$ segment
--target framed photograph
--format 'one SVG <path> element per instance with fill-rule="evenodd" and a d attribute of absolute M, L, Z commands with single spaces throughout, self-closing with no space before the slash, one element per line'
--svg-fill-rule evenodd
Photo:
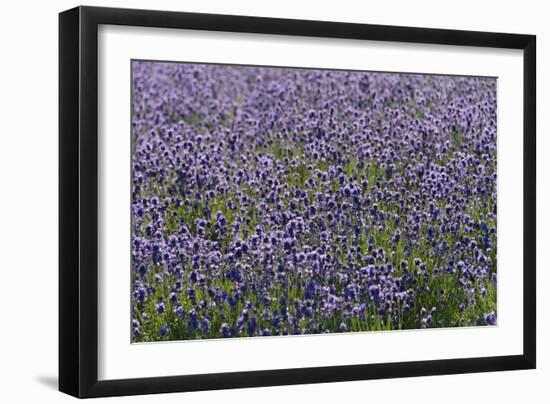
<path fill-rule="evenodd" d="M 531 35 L 479 32 L 173 12 L 80 7 L 59 14 L 60 151 L 59 389 L 78 398 L 479 372 L 536 368 L 535 287 L 535 161 L 536 39 Z"/>

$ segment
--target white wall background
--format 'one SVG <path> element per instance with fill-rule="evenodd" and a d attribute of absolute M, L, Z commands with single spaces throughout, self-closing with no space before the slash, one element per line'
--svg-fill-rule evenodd
<path fill-rule="evenodd" d="M 56 391 L 57 381 L 57 58 L 57 13 L 80 3 L 62 0 L 55 3 L 33 1 L 7 2 L 3 5 L 0 29 L 0 256 L 0 401 L 8 403 L 28 402 L 57 403 L 70 402 L 71 398 Z M 545 181 L 550 171 L 550 159 L 545 157 L 550 148 L 550 140 L 544 134 L 550 132 L 550 118 L 544 113 L 550 109 L 550 26 L 547 22 L 548 11 L 543 1 L 525 0 L 518 2 L 464 0 L 452 2 L 430 1 L 382 1 L 372 2 L 348 0 L 313 2 L 286 0 L 266 2 L 250 0 L 197 0 L 193 2 L 158 0 L 154 2 L 113 0 L 109 1 L 90 1 L 87 5 L 142 8 L 311 19 L 457 29 L 529 33 L 537 35 L 538 45 L 538 126 L 538 196 L 538 370 L 326 384 L 118 398 L 108 400 L 119 403 L 175 403 L 184 400 L 189 403 L 269 403 L 315 401 L 320 404 L 340 401 L 429 403 L 500 402 L 547 402 L 550 397 L 547 384 L 550 379 L 550 326 L 547 319 L 550 307 L 550 276 L 545 269 L 549 266 L 550 214 L 544 206 L 550 204 L 550 191 Z"/>

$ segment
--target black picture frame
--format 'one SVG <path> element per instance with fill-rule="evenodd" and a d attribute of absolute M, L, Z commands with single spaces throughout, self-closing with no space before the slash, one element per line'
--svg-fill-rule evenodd
<path fill-rule="evenodd" d="M 175 12 L 85 7 L 78 7 L 59 14 L 59 390 L 79 398 L 298 384 L 494 371 L 535 368 L 536 364 L 536 136 L 536 36 L 526 35 L 329 22 Z M 98 150 L 98 28 L 100 24 L 235 32 L 432 44 L 518 49 L 523 50 L 523 140 L 524 144 L 523 235 L 523 355 L 505 356 L 289 369 L 99 381 L 98 376 Z"/>

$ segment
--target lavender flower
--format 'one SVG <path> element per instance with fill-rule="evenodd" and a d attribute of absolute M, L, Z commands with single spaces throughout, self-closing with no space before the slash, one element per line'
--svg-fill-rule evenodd
<path fill-rule="evenodd" d="M 134 342 L 225 337 L 285 335 L 496 324 L 497 239 L 496 80 L 491 78 L 192 64 L 132 61 L 132 174 L 131 178 L 132 338 Z"/>

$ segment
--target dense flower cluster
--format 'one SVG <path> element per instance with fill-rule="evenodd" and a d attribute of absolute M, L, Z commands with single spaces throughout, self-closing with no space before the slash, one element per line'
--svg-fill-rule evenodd
<path fill-rule="evenodd" d="M 496 324 L 496 80 L 486 78 L 147 62 L 133 61 L 132 148 L 132 333 L 134 342 L 181 339 L 326 333 Z"/>

